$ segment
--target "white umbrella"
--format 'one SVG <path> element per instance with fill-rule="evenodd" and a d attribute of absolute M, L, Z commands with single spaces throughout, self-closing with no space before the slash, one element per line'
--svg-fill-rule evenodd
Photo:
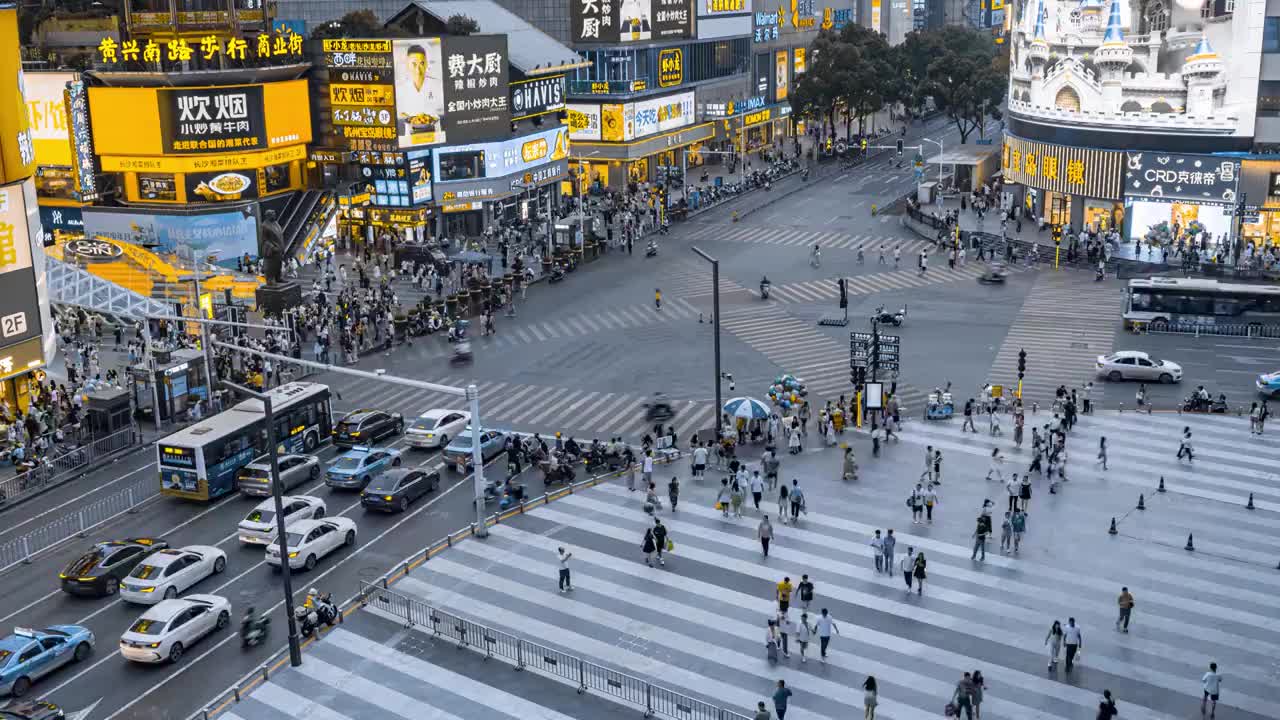
<path fill-rule="evenodd" d="M 728 400 L 723 407 L 723 411 L 733 417 L 754 420 L 767 419 L 770 415 L 770 408 L 759 400 L 748 397 L 739 397 Z"/>

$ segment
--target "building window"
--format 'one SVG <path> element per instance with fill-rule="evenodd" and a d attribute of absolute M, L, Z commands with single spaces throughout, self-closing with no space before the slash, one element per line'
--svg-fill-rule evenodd
<path fill-rule="evenodd" d="M 1163 32 L 1168 29 L 1169 18 L 1167 8 L 1160 2 L 1154 2 L 1147 6 L 1144 16 L 1145 22 L 1148 32 L 1155 33 Z"/>
<path fill-rule="evenodd" d="M 1259 83 L 1257 113 L 1260 117 L 1280 117 L 1280 81 L 1264 81 Z"/>
<path fill-rule="evenodd" d="M 1280 17 L 1265 17 L 1264 32 L 1262 47 L 1263 52 L 1270 53 L 1280 53 Z"/>
<path fill-rule="evenodd" d="M 1204 0 L 1201 5 L 1200 14 L 1202 18 L 1209 18 L 1213 16 L 1213 12 L 1214 0 Z"/>

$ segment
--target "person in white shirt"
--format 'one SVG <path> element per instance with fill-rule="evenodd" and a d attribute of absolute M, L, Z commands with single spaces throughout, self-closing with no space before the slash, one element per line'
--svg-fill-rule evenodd
<path fill-rule="evenodd" d="M 796 630 L 796 638 L 798 643 L 802 664 L 807 661 L 805 656 L 807 647 L 815 632 L 815 628 L 809 619 L 807 612 L 802 612 Z"/>
<path fill-rule="evenodd" d="M 1082 634 L 1079 627 L 1075 623 L 1075 619 L 1072 617 L 1068 619 L 1067 627 L 1063 628 L 1065 649 L 1065 669 L 1068 673 L 1072 670 L 1074 658 L 1082 645 Z"/>
<path fill-rule="evenodd" d="M 646 487 L 652 485 L 652 475 L 654 462 L 653 459 L 652 450 L 647 451 L 643 460 L 642 475 L 644 483 Z"/>
<path fill-rule="evenodd" d="M 883 557 L 884 543 L 881 535 L 881 531 L 877 529 L 874 533 L 874 536 L 869 544 L 872 548 L 876 566 L 877 573 L 883 572 Z"/>
<path fill-rule="evenodd" d="M 694 448 L 692 455 L 693 475 L 696 479 L 704 476 L 709 451 L 706 446 L 699 445 Z"/>
<path fill-rule="evenodd" d="M 572 590 L 569 561 L 572 557 L 572 553 L 567 552 L 564 547 L 558 547 L 559 576 L 559 591 L 562 593 Z"/>
<path fill-rule="evenodd" d="M 762 498 L 765 487 L 764 481 L 760 474 L 759 469 L 753 472 L 749 482 L 749 486 L 755 508 L 759 511 Z"/>
<path fill-rule="evenodd" d="M 1209 670 L 1202 676 L 1202 686 L 1203 692 L 1201 708 L 1202 716 L 1205 712 L 1207 703 L 1212 703 L 1208 708 L 1210 718 L 1214 718 L 1216 707 L 1220 694 L 1220 686 L 1223 678 L 1218 674 L 1216 662 L 1209 663 Z"/>
<path fill-rule="evenodd" d="M 903 574 L 906 590 L 908 593 L 912 590 L 913 573 L 915 566 L 915 554 L 914 547 L 909 546 L 906 553 L 898 563 L 899 569 Z"/>
<path fill-rule="evenodd" d="M 840 634 L 838 628 L 833 619 L 829 614 L 828 609 L 823 608 L 815 624 L 816 630 L 820 643 L 820 660 L 825 663 L 829 644 L 832 632 Z"/>

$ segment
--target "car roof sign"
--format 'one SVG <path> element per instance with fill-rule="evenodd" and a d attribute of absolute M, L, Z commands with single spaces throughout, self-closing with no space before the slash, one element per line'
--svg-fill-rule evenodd
<path fill-rule="evenodd" d="M 22 627 L 14 627 L 14 634 L 20 636 L 34 639 L 38 637 L 36 633 L 33 629 Z"/>

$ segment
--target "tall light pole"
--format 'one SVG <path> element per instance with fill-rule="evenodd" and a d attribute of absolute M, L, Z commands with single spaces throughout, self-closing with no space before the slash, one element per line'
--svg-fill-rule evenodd
<path fill-rule="evenodd" d="M 297 624 L 294 615 L 293 594 L 286 533 L 285 517 L 282 500 L 282 489 L 279 474 L 277 444 L 270 393 L 261 393 L 225 380 L 219 384 L 262 402 L 267 435 L 267 450 L 270 461 L 270 481 L 276 519 L 278 545 L 284 593 L 284 604 L 288 626 L 288 639 L 291 665 L 295 667 L 301 665 L 302 659 Z"/>
<path fill-rule="evenodd" d="M 722 373 L 721 368 L 720 311 L 719 266 L 719 261 L 696 246 L 692 245 L 690 249 L 705 260 L 711 263 L 713 284 L 713 305 L 712 320 L 714 336 L 715 405 L 714 426 L 717 440 L 720 427 L 720 417 L 723 411 L 721 388 Z"/>
<path fill-rule="evenodd" d="M 943 163 L 941 162 L 944 149 L 943 141 L 941 139 L 935 140 L 926 137 L 922 137 L 921 140 L 925 142 L 929 142 L 938 145 L 939 149 L 939 160 L 938 164 L 939 168 L 939 185 L 941 185 L 943 178 Z"/>

